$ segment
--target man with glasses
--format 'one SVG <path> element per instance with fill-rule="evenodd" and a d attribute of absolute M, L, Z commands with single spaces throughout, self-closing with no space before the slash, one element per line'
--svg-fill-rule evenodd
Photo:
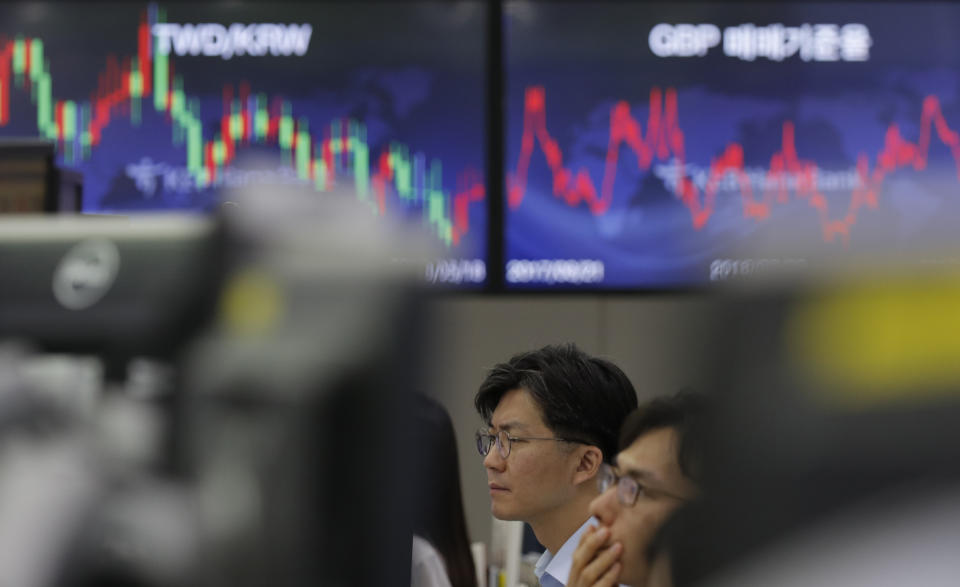
<path fill-rule="evenodd" d="M 573 552 L 582 534 L 591 523 L 589 504 L 598 495 L 596 478 L 604 462 L 610 460 L 616 449 L 617 433 L 624 419 L 637 405 L 636 393 L 630 381 L 618 367 L 608 361 L 587 355 L 573 344 L 546 347 L 517 355 L 493 368 L 480 387 L 474 404 L 488 427 L 477 432 L 477 445 L 487 471 L 492 513 L 497 519 L 526 521 L 546 551 L 536 566 L 536 573 L 543 587 L 558 587 L 566 584 Z"/>
<path fill-rule="evenodd" d="M 666 519 L 678 508 L 698 495 L 698 465 L 700 454 L 694 423 L 703 411 L 702 398 L 686 390 L 673 396 L 652 400 L 630 415 L 624 423 L 620 438 L 621 451 L 617 454 L 614 467 L 604 464 L 597 478 L 601 493 L 590 505 L 590 512 L 600 524 L 585 531 L 574 554 L 569 586 L 610 586 L 618 583 L 639 587 L 662 587 L 671 585 L 668 565 L 660 558 L 655 566 L 650 559 L 651 543 Z"/>

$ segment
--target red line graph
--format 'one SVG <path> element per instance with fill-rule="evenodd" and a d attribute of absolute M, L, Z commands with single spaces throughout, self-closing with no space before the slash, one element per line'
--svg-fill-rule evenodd
<path fill-rule="evenodd" d="M 720 155 L 711 161 L 707 181 L 702 192 L 685 173 L 685 135 L 680 127 L 676 89 L 651 89 L 646 133 L 632 115 L 627 101 L 616 102 L 611 111 L 608 146 L 600 191 L 585 168 L 574 171 L 563 165 L 563 153 L 547 128 L 545 90 L 534 85 L 526 89 L 521 150 L 515 171 L 507 176 L 508 205 L 516 209 L 522 202 L 527 188 L 528 172 L 535 145 L 539 143 L 552 174 L 553 193 L 572 207 L 584 203 L 595 216 L 608 212 L 612 201 L 621 145 L 626 144 L 634 154 L 639 168 L 648 171 L 654 159 L 666 160 L 672 155 L 679 163 L 675 192 L 690 214 L 693 228 L 698 230 L 704 227 L 714 212 L 719 181 L 731 172 L 738 180 L 744 217 L 761 220 L 769 216 L 773 203 L 789 203 L 791 190 L 796 198 L 804 200 L 817 211 L 824 241 L 831 242 L 839 235 L 848 244 L 851 228 L 856 224 L 859 210 L 864 206 L 876 209 L 880 190 L 887 175 L 903 167 L 911 166 L 918 171 L 926 168 L 931 139 L 935 129 L 937 138 L 950 149 L 960 178 L 960 135 L 946 124 L 937 96 L 930 95 L 923 99 L 918 142 L 914 143 L 902 137 L 896 123 L 889 126 L 872 170 L 867 155 L 861 153 L 857 160 L 858 187 L 852 191 L 846 211 L 841 216 L 831 216 L 827 200 L 817 187 L 817 164 L 813 161 L 800 158 L 796 150 L 794 123 L 784 120 L 780 149 L 771 156 L 767 173 L 768 184 L 779 187 L 766 190 L 757 198 L 745 170 L 743 146 L 735 142 L 728 144 Z M 793 190 L 787 189 L 790 177 L 796 182 Z"/>

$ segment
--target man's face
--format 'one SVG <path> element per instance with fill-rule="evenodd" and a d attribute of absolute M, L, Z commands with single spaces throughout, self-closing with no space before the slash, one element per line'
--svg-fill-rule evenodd
<path fill-rule="evenodd" d="M 484 459 L 494 516 L 499 519 L 535 522 L 568 502 L 576 496 L 573 479 L 580 453 L 562 442 L 538 440 L 524 441 L 513 441 L 508 458 L 502 459 L 495 444 Z M 512 437 L 528 437 L 551 438 L 556 436 L 543 421 L 540 409 L 526 390 L 515 389 L 504 394 L 492 415 L 490 431 L 493 435 L 504 429 Z"/>
<path fill-rule="evenodd" d="M 616 468 L 618 476 L 630 476 L 638 481 L 639 490 L 636 502 L 631 506 L 623 505 L 618 499 L 616 486 L 610 488 L 591 502 L 590 513 L 598 519 L 601 525 L 608 527 L 611 534 L 609 543 L 619 542 L 622 546 L 620 583 L 636 586 L 646 586 L 650 569 L 647 557 L 647 547 L 669 514 L 686 500 L 696 495 L 696 486 L 683 475 L 676 458 L 677 435 L 675 428 L 658 428 L 645 433 L 617 455 Z"/>

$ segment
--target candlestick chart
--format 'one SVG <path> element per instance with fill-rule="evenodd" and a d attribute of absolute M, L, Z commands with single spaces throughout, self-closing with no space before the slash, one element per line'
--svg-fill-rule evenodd
<path fill-rule="evenodd" d="M 420 224 L 452 259 L 484 257 L 486 221 L 483 163 L 482 25 L 477 19 L 433 35 L 433 43 L 410 44 L 381 61 L 375 42 L 390 42 L 389 35 L 365 34 L 358 24 L 381 29 L 394 21 L 399 31 L 421 16 L 406 5 L 364 10 L 338 5 L 242 5 L 216 10 L 186 5 L 47 5 L 46 11 L 15 4 L 1 9 L 8 13 L 0 25 L 0 136 L 35 136 L 56 142 L 59 164 L 83 172 L 85 212 L 183 208 L 203 211 L 215 207 L 223 189 L 261 182 L 309 184 L 319 195 L 346 183 L 375 216 L 396 216 Z M 458 63 L 441 62 L 443 43 L 454 39 L 462 45 Z M 237 46 L 245 39 L 248 49 L 222 50 L 228 41 Z"/>

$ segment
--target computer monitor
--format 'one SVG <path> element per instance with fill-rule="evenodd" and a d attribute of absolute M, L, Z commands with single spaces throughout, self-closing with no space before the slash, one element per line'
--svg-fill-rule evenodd
<path fill-rule="evenodd" d="M 83 173 L 85 212 L 102 213 L 166 210 L 211 211 L 229 196 L 229 190 L 253 185 L 302 184 L 313 186 L 319 197 L 347 184 L 375 216 L 414 223 L 437 245 L 426 274 L 430 281 L 479 287 L 486 279 L 485 134 L 483 79 L 486 70 L 484 2 L 319 3 L 250 3 L 11 3 L 0 7 L 0 136 L 35 136 L 56 142 L 58 164 Z"/>
<path fill-rule="evenodd" d="M 837 258 L 906 253 L 955 241 L 960 212 L 957 184 L 960 161 L 960 117 L 956 82 L 960 68 L 960 42 L 952 29 L 960 19 L 960 6 L 933 2 L 771 3 L 539 2 L 506 2 L 506 225 L 505 230 L 506 284 L 511 289 L 682 290 L 782 267 L 808 267 Z"/>
<path fill-rule="evenodd" d="M 213 219 L 181 214 L 145 218 L 31 215 L 0 217 L 0 275 L 5 276 L 0 287 L 0 341 L 19 340 L 42 351 L 99 355 L 120 366 L 135 356 L 169 358 L 211 319 L 225 268 L 223 231 Z"/>
<path fill-rule="evenodd" d="M 0 139 L 0 214 L 39 213 L 56 211 L 58 202 L 55 185 L 57 176 L 54 162 L 54 145 L 50 142 L 37 139 Z"/>

